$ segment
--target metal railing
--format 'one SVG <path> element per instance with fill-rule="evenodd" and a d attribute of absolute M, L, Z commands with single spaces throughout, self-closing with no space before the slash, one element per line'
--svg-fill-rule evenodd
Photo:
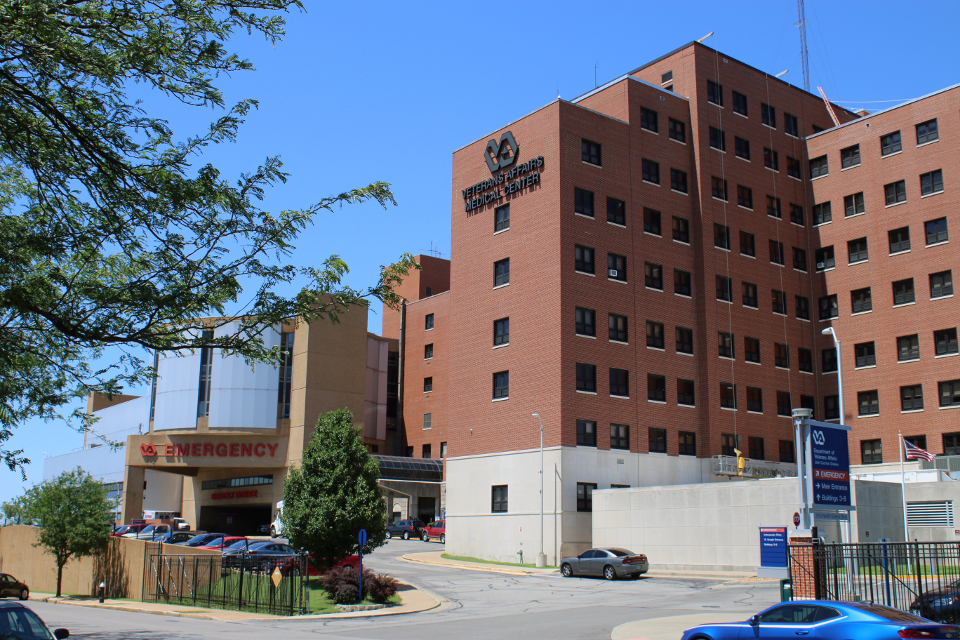
<path fill-rule="evenodd" d="M 840 601 L 861 601 L 887 605 L 939 622 L 960 623 L 960 544 L 953 542 L 878 542 L 847 544 L 790 544 L 790 566 L 794 587 L 793 599 L 816 599 Z"/>
<path fill-rule="evenodd" d="M 743 477 L 756 478 L 797 477 L 797 463 L 786 463 L 760 460 L 745 458 L 745 467 Z M 738 476 L 737 456 L 715 455 L 713 459 L 713 472 L 717 475 L 727 475 Z"/>

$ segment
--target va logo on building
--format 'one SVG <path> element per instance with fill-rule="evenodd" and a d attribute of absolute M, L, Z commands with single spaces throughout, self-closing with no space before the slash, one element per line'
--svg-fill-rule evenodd
<path fill-rule="evenodd" d="M 519 150 L 511 131 L 507 131 L 502 135 L 499 144 L 494 138 L 488 141 L 484 155 L 488 166 L 491 172 L 495 173 L 499 170 L 508 167 L 515 162 Z"/>

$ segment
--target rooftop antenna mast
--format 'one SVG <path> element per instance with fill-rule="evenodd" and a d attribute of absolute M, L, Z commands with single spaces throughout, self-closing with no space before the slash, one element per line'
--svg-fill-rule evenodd
<path fill-rule="evenodd" d="M 433 243 L 431 240 L 430 245 L 430 249 L 425 252 L 435 257 L 442 258 L 443 254 L 438 248 L 435 248 Z"/>
<path fill-rule="evenodd" d="M 809 62 L 808 55 L 807 39 L 805 19 L 805 15 L 804 0 L 798 0 L 798 10 L 799 20 L 798 24 L 800 33 L 801 47 L 802 70 L 804 91 L 810 92 Z"/>
<path fill-rule="evenodd" d="M 595 65 L 595 89 L 598 85 L 597 78 L 597 72 L 598 62 L 596 62 Z"/>

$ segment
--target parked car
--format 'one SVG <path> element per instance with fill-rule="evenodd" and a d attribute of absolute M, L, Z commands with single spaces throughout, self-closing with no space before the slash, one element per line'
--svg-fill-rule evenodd
<path fill-rule="evenodd" d="M 956 580 L 936 589 L 925 590 L 922 595 L 917 597 L 910 606 L 910 610 L 923 617 L 932 620 L 944 622 L 955 622 L 960 621 L 960 580 Z"/>
<path fill-rule="evenodd" d="M 241 544 L 236 544 L 223 551 L 224 566 L 239 566 L 243 564 L 250 568 L 259 567 L 269 571 L 282 558 L 291 558 L 298 554 L 297 550 L 290 545 L 269 541 L 250 542 L 249 546 Z"/>
<path fill-rule="evenodd" d="M 28 640 L 46 640 L 54 638 L 61 640 L 69 637 L 69 630 L 59 628 L 51 632 L 45 623 L 30 609 L 18 602 L 0 602 L 0 638 L 4 638 Z"/>
<path fill-rule="evenodd" d="M 386 529 L 388 538 L 398 536 L 405 540 L 415 537 L 420 537 L 424 525 L 422 521 L 418 519 L 407 519 L 399 521 L 392 525 L 388 525 Z"/>
<path fill-rule="evenodd" d="M 214 549 L 220 549 L 221 551 L 230 547 L 238 544 L 246 546 L 248 538 L 241 536 L 221 536 L 221 537 L 210 541 L 207 544 L 201 545 L 197 548 Z"/>
<path fill-rule="evenodd" d="M 427 541 L 439 539 L 440 543 L 445 544 L 445 520 L 438 520 L 425 526 L 421 533 L 421 538 L 425 541 Z"/>
<path fill-rule="evenodd" d="M 144 540 L 153 540 L 158 537 L 170 532 L 170 526 L 163 524 L 154 525 L 150 524 L 137 531 L 129 531 L 121 536 L 125 538 L 132 538 Z"/>
<path fill-rule="evenodd" d="M 309 577 L 314 577 L 321 576 L 330 569 L 345 566 L 349 566 L 355 571 L 359 571 L 360 559 L 357 555 L 351 555 L 331 564 L 327 559 L 319 557 L 314 554 L 310 554 L 308 558 L 307 565 L 308 569 L 307 573 Z M 279 560 L 278 565 L 283 575 L 289 575 L 295 569 L 296 557 L 287 557 L 289 558 Z"/>
<path fill-rule="evenodd" d="M 579 576 L 601 576 L 608 580 L 613 580 L 620 577 L 638 578 L 649 570 L 649 564 L 647 558 L 644 554 L 637 554 L 622 548 L 594 548 L 586 551 L 575 557 L 564 558 L 561 563 L 561 573 L 564 577 Z"/>
<path fill-rule="evenodd" d="M 174 530 L 179 531 L 191 531 L 191 526 L 188 521 L 183 518 L 175 517 L 173 520 L 173 526 Z"/>
<path fill-rule="evenodd" d="M 128 524 L 126 525 L 122 525 L 114 531 L 111 535 L 115 537 L 123 537 L 131 533 L 137 533 L 143 529 L 148 525 L 142 524 Z"/>
<path fill-rule="evenodd" d="M 168 544 L 177 544 L 186 542 L 195 537 L 195 533 L 188 531 L 172 531 L 159 536 L 154 540 Z"/>
<path fill-rule="evenodd" d="M 790 601 L 773 606 L 740 623 L 704 624 L 685 630 L 681 640 L 720 640 L 797 638 L 803 636 L 820 640 L 884 640 L 889 638 L 942 639 L 956 640 L 960 634 L 960 627 L 943 625 L 894 608 L 870 603 L 813 601 Z"/>
<path fill-rule="evenodd" d="M 180 544 L 189 547 L 199 547 L 219 538 L 221 538 L 226 534 L 209 532 L 211 533 L 198 533 L 192 538 L 186 542 Z"/>
<path fill-rule="evenodd" d="M 272 539 L 282 535 L 282 526 L 281 517 L 283 506 L 283 501 L 278 501 L 276 504 L 278 510 L 276 518 L 269 526 L 269 533 Z"/>
<path fill-rule="evenodd" d="M 19 581 L 13 576 L 9 574 L 0 574 L 0 597 L 17 597 L 21 600 L 27 600 L 29 596 L 29 587 L 24 583 Z"/>

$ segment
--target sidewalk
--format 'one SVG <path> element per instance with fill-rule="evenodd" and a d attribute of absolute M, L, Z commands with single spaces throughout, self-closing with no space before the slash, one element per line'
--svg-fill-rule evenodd
<path fill-rule="evenodd" d="M 611 634 L 611 640 L 678 640 L 682 635 L 683 631 L 699 624 L 730 622 L 741 622 L 750 616 L 742 613 L 736 614 L 717 612 L 711 613 L 693 614 L 651 619 L 625 623 L 614 628 Z"/>
<path fill-rule="evenodd" d="M 229 610 L 177 605 L 163 602 L 143 602 L 107 599 L 101 605 L 96 597 L 64 596 L 58 599 L 54 594 L 31 593 L 29 599 L 35 601 L 113 610 L 197 619 L 233 622 L 253 620 L 314 619 L 332 619 L 385 616 L 415 613 L 449 606 L 449 601 L 445 598 L 401 581 L 401 589 L 398 593 L 403 597 L 400 605 L 374 610 L 298 616 L 280 616 Z"/>

